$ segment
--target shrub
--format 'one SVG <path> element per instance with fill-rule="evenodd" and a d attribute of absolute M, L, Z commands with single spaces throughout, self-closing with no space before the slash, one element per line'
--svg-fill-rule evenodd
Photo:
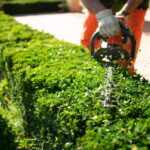
<path fill-rule="evenodd" d="M 5 13 L 13 15 L 20 14 L 25 14 L 38 13 L 55 12 L 63 11 L 63 8 L 64 10 L 62 3 L 65 1 L 61 0 L 1 0 L 0 3 L 0 10 L 4 11 Z"/>
<path fill-rule="evenodd" d="M 31 29 L 27 26 L 21 25 L 13 20 L 12 18 L 1 13 L 0 36 L 1 66 L 5 69 L 0 71 L 4 73 L 4 70 L 9 83 L 10 98 L 22 109 L 22 117 L 24 120 L 25 135 L 32 144 L 33 145 L 27 145 L 32 149 L 47 149 L 128 149 L 136 147 L 148 149 L 150 145 L 149 129 L 150 117 L 149 109 L 150 105 L 150 95 L 149 97 L 150 85 L 146 79 L 141 79 L 141 75 L 132 76 L 118 66 L 114 66 L 112 78 L 113 86 L 111 93 L 113 98 L 116 102 L 116 107 L 111 109 L 103 107 L 104 96 L 107 91 L 106 73 L 107 73 L 106 65 L 91 58 L 88 53 L 83 47 L 64 42 L 57 39 L 54 36 L 36 31 Z"/>
<path fill-rule="evenodd" d="M 11 3 L 31 3 L 44 2 L 57 2 L 62 0 L 1 0 L 0 4 L 1 2 L 3 4 L 8 3 L 6 4 Z"/>
<path fill-rule="evenodd" d="M 3 150 L 15 150 L 17 146 L 17 144 L 15 142 L 15 135 L 10 126 L 9 128 L 7 122 L 2 116 L 1 114 L 0 116 L 0 148 L 3 148 Z"/>

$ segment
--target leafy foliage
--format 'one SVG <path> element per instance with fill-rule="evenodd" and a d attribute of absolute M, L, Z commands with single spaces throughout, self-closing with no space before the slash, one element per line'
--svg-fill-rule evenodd
<path fill-rule="evenodd" d="M 1 0 L 0 2 L 1 4 L 5 4 L 18 3 L 30 3 L 43 2 L 57 2 L 62 0 Z"/>
<path fill-rule="evenodd" d="M 2 117 L 2 114 L 0 114 L 0 148 L 3 148 L 3 150 L 9 150 L 9 149 L 11 150 L 16 149 L 17 145 L 15 142 L 15 136 L 14 132 L 13 132 L 11 127 L 8 126 L 7 121 L 7 120 Z"/>
<path fill-rule="evenodd" d="M 7 82 L 6 80 L 2 80 L 0 83 L 0 149 L 8 150 L 12 150 L 17 148 L 16 135 L 16 134 L 13 129 L 15 129 L 11 126 L 13 125 L 8 121 L 8 115 L 9 117 L 11 112 L 9 110 L 9 106 L 8 108 L 9 104 L 8 106 L 9 100 L 7 96 L 6 97 L 7 90 L 8 92 Z"/>
<path fill-rule="evenodd" d="M 83 47 L 64 42 L 56 39 L 54 36 L 36 31 L 31 29 L 27 26 L 18 24 L 12 18 L 1 13 L 0 18 L 1 23 L 0 26 L 0 51 L 1 55 L 0 59 L 2 71 L 7 78 L 9 85 L 10 98 L 16 105 L 20 107 L 23 120 L 24 137 L 28 139 L 26 140 L 19 141 L 23 147 L 34 149 L 60 149 L 120 149 L 143 148 L 147 149 L 150 145 L 150 130 L 149 126 L 150 120 L 150 115 L 149 111 L 150 105 L 150 95 L 149 97 L 150 86 L 149 82 L 144 79 L 141 80 L 140 75 L 132 76 L 118 66 L 116 65 L 113 69 L 113 74 L 112 79 L 114 86 L 113 90 L 111 92 L 113 97 L 116 102 L 116 107 L 112 109 L 103 107 L 104 94 L 107 90 L 106 81 L 106 74 L 107 72 L 106 65 L 91 58 L 90 58 L 88 53 Z"/>

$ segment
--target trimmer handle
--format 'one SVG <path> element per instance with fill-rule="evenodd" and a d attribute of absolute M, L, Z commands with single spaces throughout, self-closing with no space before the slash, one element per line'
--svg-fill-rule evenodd
<path fill-rule="evenodd" d="M 129 57 L 129 58 L 133 60 L 135 57 L 136 42 L 135 38 L 127 25 L 124 24 L 123 21 L 119 20 L 119 24 L 121 29 L 122 37 L 124 37 L 124 41 L 122 42 L 126 43 L 127 39 L 129 38 L 131 42 L 131 53 Z M 107 42 L 108 37 L 104 37 L 101 35 L 100 35 L 99 31 L 96 31 L 92 36 L 90 43 L 90 52 L 92 57 L 94 57 L 95 51 L 95 40 L 99 40 Z"/>

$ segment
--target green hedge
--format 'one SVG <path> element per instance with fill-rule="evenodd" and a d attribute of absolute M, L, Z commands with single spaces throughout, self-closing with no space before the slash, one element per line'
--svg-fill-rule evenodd
<path fill-rule="evenodd" d="M 0 50 L 1 74 L 7 78 L 9 85 L 9 94 L 10 98 L 21 110 L 21 114 L 23 121 L 23 128 L 25 134 L 21 137 L 27 139 L 27 141 L 19 141 L 21 145 L 29 149 L 86 149 L 96 149 L 129 149 L 133 148 L 148 149 L 150 145 L 150 95 L 149 97 L 150 86 L 149 82 L 144 79 L 142 81 L 140 75 L 132 76 L 116 65 L 113 69 L 112 81 L 114 85 L 113 90 L 111 91 L 113 99 L 116 101 L 116 108 L 104 108 L 102 102 L 107 91 L 106 78 L 106 69 L 105 64 L 96 61 L 90 57 L 88 52 L 82 47 L 78 46 L 58 40 L 52 35 L 51 35 L 33 30 L 27 26 L 19 24 L 10 17 L 0 13 Z"/>
<path fill-rule="evenodd" d="M 9 100 L 7 96 L 6 95 L 6 94 L 8 90 L 7 84 L 6 80 L 1 80 L 0 85 L 0 149 L 7 150 L 15 150 L 17 147 L 17 138 L 14 128 L 13 129 L 12 125 L 9 120 L 10 120 L 8 116 L 10 116 L 11 111 L 9 111 L 10 107 L 9 106 L 11 105 L 8 105 Z"/>
<path fill-rule="evenodd" d="M 22 3 L 31 3 L 44 2 L 59 2 L 63 0 L 1 0 L 0 3 L 0 4 L 4 4 L 17 3 L 21 4 Z"/>
<path fill-rule="evenodd" d="M 17 146 L 17 144 L 15 142 L 15 136 L 14 132 L 13 132 L 11 127 L 8 126 L 6 119 L 3 118 L 0 112 L 0 148 L 4 150 L 15 150 Z"/>
<path fill-rule="evenodd" d="M 4 11 L 5 13 L 13 15 L 17 14 L 21 14 L 36 13 L 54 12 L 58 12 L 63 11 L 63 9 L 66 9 L 61 6 L 64 1 L 62 0 L 1 0 L 0 3 L 0 10 Z"/>

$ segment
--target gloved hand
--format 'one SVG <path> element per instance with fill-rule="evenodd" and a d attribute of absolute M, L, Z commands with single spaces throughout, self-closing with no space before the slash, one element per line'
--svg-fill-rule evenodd
<path fill-rule="evenodd" d="M 99 29 L 100 35 L 101 35 L 106 37 L 111 35 L 113 36 L 117 35 L 120 31 L 121 30 L 119 24 L 119 19 L 115 17 L 112 13 L 112 10 L 108 9 L 106 9 L 96 14 L 96 17 L 99 23 Z"/>

